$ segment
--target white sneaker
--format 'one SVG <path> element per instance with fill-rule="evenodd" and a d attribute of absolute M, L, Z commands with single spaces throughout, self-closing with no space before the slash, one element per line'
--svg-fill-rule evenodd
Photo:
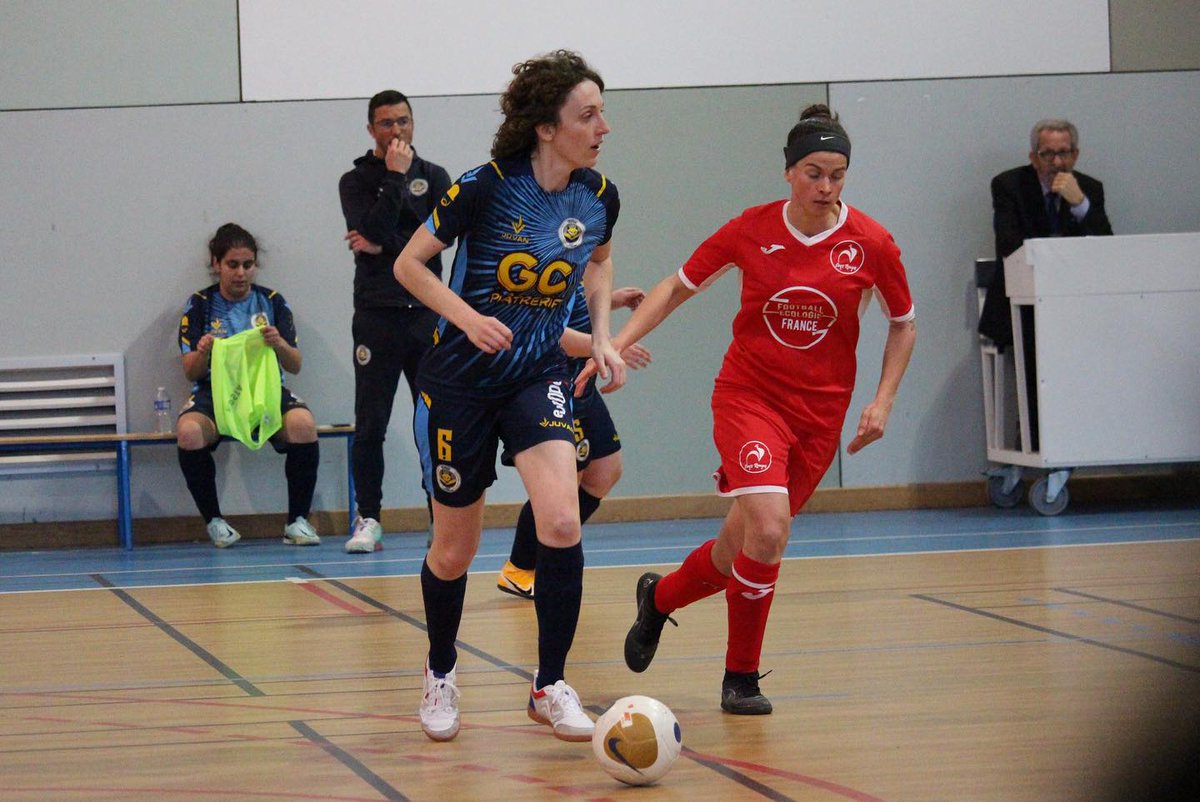
<path fill-rule="evenodd" d="M 459 712 L 458 707 L 459 691 L 456 685 L 456 669 L 452 668 L 444 677 L 440 677 L 430 670 L 427 660 L 424 670 L 424 693 L 419 711 L 423 731 L 433 741 L 449 741 L 457 735 L 459 728 Z"/>
<path fill-rule="evenodd" d="M 217 548 L 225 548 L 237 542 L 240 538 L 240 534 L 221 517 L 216 517 L 207 523 L 206 528 L 209 536 L 211 540 Z"/>
<path fill-rule="evenodd" d="M 552 726 L 556 738 L 567 741 L 591 741 L 595 726 L 593 721 L 584 710 L 576 691 L 562 679 L 537 691 L 533 689 L 536 685 L 536 674 L 531 690 L 528 707 L 528 716 L 534 721 Z"/>
<path fill-rule="evenodd" d="M 373 518 L 357 517 L 352 535 L 345 545 L 345 552 L 350 553 L 372 553 L 383 549 L 382 540 L 382 528 L 379 522 Z"/>
<path fill-rule="evenodd" d="M 294 522 L 286 526 L 284 532 L 283 542 L 287 544 L 304 546 L 319 545 L 320 538 L 310 523 L 302 516 L 298 516 Z"/>

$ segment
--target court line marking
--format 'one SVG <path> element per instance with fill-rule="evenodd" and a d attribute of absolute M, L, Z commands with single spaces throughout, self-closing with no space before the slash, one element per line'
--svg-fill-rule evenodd
<path fill-rule="evenodd" d="M 913 598 L 937 604 L 961 611 L 977 615 L 1073 641 L 1149 660 L 1192 673 L 1200 673 L 1200 666 L 1187 664 L 1159 656 L 1050 628 L 984 610 L 963 605 L 924 594 L 910 594 Z"/>
<path fill-rule="evenodd" d="M 184 635 L 173 626 L 135 599 L 123 589 L 116 587 L 101 574 L 93 574 L 91 578 L 153 624 L 162 632 L 167 635 L 251 696 L 266 696 L 264 692 L 251 683 L 214 655 Z"/>
<path fill-rule="evenodd" d="M 842 785 L 806 775 L 739 760 L 723 758 L 699 753 L 684 747 L 683 751 L 698 762 L 706 765 L 711 762 L 752 771 L 760 772 L 781 778 L 788 779 L 819 788 L 858 802 L 886 802 L 882 799 Z"/>
<path fill-rule="evenodd" d="M 1146 613 L 1187 623 L 1200 625 L 1200 620 L 1193 618 L 1156 609 L 1116 599 L 1109 598 L 1067 588 L 1055 587 L 1052 591 L 1080 597 Z"/>
<path fill-rule="evenodd" d="M 320 748 L 340 763 L 348 768 L 357 776 L 383 795 L 384 799 L 396 802 L 408 802 L 408 797 L 371 770 L 367 766 L 345 750 L 337 746 L 302 720 L 293 720 L 288 724 L 308 740 Z"/>

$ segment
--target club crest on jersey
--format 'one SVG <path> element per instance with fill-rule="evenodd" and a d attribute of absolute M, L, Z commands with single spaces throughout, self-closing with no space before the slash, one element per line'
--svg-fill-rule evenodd
<path fill-rule="evenodd" d="M 569 249 L 573 249 L 582 244 L 586 228 L 582 222 L 576 218 L 571 217 L 564 220 L 558 229 L 558 236 L 563 246 Z"/>
<path fill-rule="evenodd" d="M 865 252 L 860 244 L 851 240 L 846 240 L 838 243 L 830 252 L 830 261 L 835 270 L 846 275 L 852 275 L 863 267 L 865 259 Z"/>
<path fill-rule="evenodd" d="M 356 346 L 354 354 L 356 362 L 361 366 L 367 365 L 371 359 L 371 351 L 367 346 L 359 344 L 361 345 Z"/>
<path fill-rule="evenodd" d="M 409 194 L 415 197 L 419 197 L 425 195 L 429 188 L 429 184 L 427 180 L 422 178 L 418 178 L 408 182 L 408 188 Z"/>
<path fill-rule="evenodd" d="M 822 340 L 838 319 L 838 308 L 828 296 L 811 287 L 795 286 L 777 292 L 763 305 L 763 318 L 768 330 L 774 339 L 786 347 L 803 350 L 813 347 Z"/>
<path fill-rule="evenodd" d="M 753 440 L 743 444 L 739 454 L 739 464 L 744 472 L 754 474 L 762 473 L 769 469 L 772 459 L 768 446 L 760 441 Z"/>
<path fill-rule="evenodd" d="M 578 463 L 584 463 L 587 461 L 590 454 L 590 442 L 586 437 L 578 442 L 576 447 Z"/>
<path fill-rule="evenodd" d="M 251 320 L 253 327 L 260 328 L 269 325 L 268 319 L 265 313 L 260 312 L 253 315 Z"/>
<path fill-rule="evenodd" d="M 436 481 L 440 489 L 448 493 L 456 492 L 461 486 L 461 476 L 455 468 L 449 465 L 444 464 L 440 464 L 435 468 Z"/>

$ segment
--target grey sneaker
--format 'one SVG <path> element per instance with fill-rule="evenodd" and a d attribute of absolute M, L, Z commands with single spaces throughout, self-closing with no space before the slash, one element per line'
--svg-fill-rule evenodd
<path fill-rule="evenodd" d="M 771 714 L 773 710 L 772 703 L 762 694 L 757 681 L 767 675 L 756 672 L 740 673 L 726 670 L 722 685 L 721 707 L 725 712 L 737 715 L 764 715 Z"/>
<path fill-rule="evenodd" d="M 368 517 L 364 518 L 360 516 L 356 519 L 354 531 L 345 545 L 345 552 L 350 553 L 372 553 L 383 549 L 382 540 L 382 527 L 376 519 Z"/>
<path fill-rule="evenodd" d="M 303 516 L 298 516 L 294 522 L 286 526 L 284 532 L 283 542 L 287 544 L 304 546 L 319 545 L 320 538 L 313 527 Z"/>
<path fill-rule="evenodd" d="M 221 517 L 216 517 L 207 523 L 206 527 L 208 535 L 213 543 L 218 548 L 225 548 L 237 542 L 240 538 L 240 534 Z"/>

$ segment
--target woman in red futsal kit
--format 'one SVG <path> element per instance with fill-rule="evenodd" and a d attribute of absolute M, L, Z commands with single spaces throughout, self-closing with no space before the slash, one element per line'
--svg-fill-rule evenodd
<path fill-rule="evenodd" d="M 790 198 L 745 210 L 703 243 L 682 268 L 656 285 L 612 343 L 617 351 L 641 339 L 683 303 L 732 267 L 742 270 L 741 307 L 733 322 L 733 338 L 712 392 L 714 439 L 719 453 L 718 492 L 734 501 L 717 537 L 694 550 L 676 570 L 664 576 L 646 572 L 637 583 L 638 616 L 625 641 L 625 661 L 633 671 L 644 671 L 653 659 L 664 625 L 672 611 L 724 590 L 728 609 L 728 644 L 720 707 L 732 714 L 769 714 L 773 708 L 758 686 L 762 641 L 792 518 L 807 501 L 836 454 L 855 379 L 860 315 L 875 295 L 890 323 L 875 398 L 862 410 L 856 435 L 846 449 L 851 455 L 881 437 L 916 340 L 913 305 L 898 247 L 882 225 L 840 200 L 852 149 L 847 133 L 826 105 L 807 107 L 787 137 L 784 175 L 791 189 Z"/>

